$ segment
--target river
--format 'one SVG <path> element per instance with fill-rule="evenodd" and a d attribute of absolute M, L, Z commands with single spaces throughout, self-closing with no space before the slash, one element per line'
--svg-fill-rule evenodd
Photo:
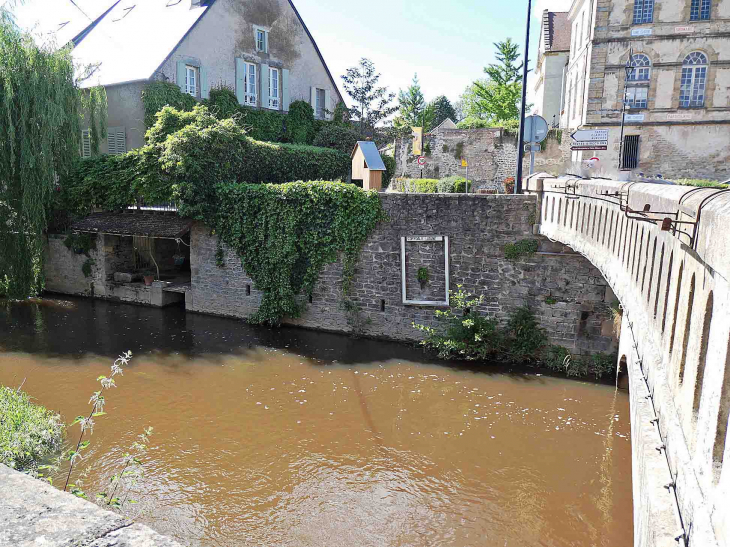
<path fill-rule="evenodd" d="M 146 425 L 155 429 L 143 459 L 145 474 L 129 495 L 140 503 L 126 506 L 125 513 L 186 545 L 219 546 L 629 546 L 633 544 L 629 406 L 627 394 L 608 386 L 486 366 L 469 368 L 439 363 L 413 347 L 290 328 L 274 330 L 251 327 L 239 321 L 187 313 L 176 308 L 162 310 L 80 298 L 53 298 L 19 303 L 0 302 L 0 384 L 23 387 L 37 402 L 60 412 L 66 422 L 89 411 L 88 398 L 97 387 L 96 377 L 107 373 L 114 356 L 129 349 L 134 353 L 132 362 L 107 395 L 106 416 L 98 417 L 85 458 L 78 464 L 86 493 L 103 491 L 127 449 Z M 69 443 L 78 433 L 77 425 L 69 430 Z"/>

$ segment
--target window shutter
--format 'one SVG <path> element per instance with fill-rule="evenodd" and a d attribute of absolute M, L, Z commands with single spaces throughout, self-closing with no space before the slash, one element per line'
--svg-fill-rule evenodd
<path fill-rule="evenodd" d="M 325 91 L 325 98 L 324 109 L 325 107 L 324 118 L 327 119 L 331 119 L 332 115 L 331 110 L 331 103 L 330 101 L 331 97 L 330 92 L 327 88 Z"/>
<path fill-rule="evenodd" d="M 290 101 L 289 78 L 289 69 L 282 69 L 281 73 L 282 75 L 282 80 L 281 84 L 282 88 L 282 111 L 289 111 Z"/>
<path fill-rule="evenodd" d="M 245 83 L 246 67 L 244 60 L 240 58 L 236 58 L 235 62 L 236 70 L 236 94 L 239 104 L 243 105 L 245 99 L 246 87 Z"/>
<path fill-rule="evenodd" d="M 316 98 L 317 88 L 315 87 L 311 87 L 310 90 L 310 103 L 316 114 Z"/>
<path fill-rule="evenodd" d="M 185 94 L 186 91 L 185 86 L 186 88 L 186 64 L 182 61 L 177 61 L 177 74 L 176 78 L 177 80 L 177 84 Z"/>
<path fill-rule="evenodd" d="M 81 147 L 81 154 L 83 158 L 91 157 L 91 139 L 90 130 L 82 130 Z"/>
<path fill-rule="evenodd" d="M 114 130 L 116 128 L 109 128 L 108 131 L 107 140 L 108 150 L 108 154 L 113 155 L 117 155 L 117 136 Z"/>
<path fill-rule="evenodd" d="M 270 79 L 269 70 L 269 65 L 261 63 L 260 68 L 260 92 L 261 100 L 260 104 L 262 108 L 269 108 L 269 84 L 270 86 L 269 77 Z"/>
<path fill-rule="evenodd" d="M 209 88 L 208 84 L 207 69 L 203 66 L 199 66 L 200 78 L 200 82 L 201 98 L 205 99 L 209 98 Z"/>
<path fill-rule="evenodd" d="M 108 153 L 114 155 L 118 155 L 126 153 L 126 134 L 125 127 L 109 127 L 107 139 L 108 147 Z"/>

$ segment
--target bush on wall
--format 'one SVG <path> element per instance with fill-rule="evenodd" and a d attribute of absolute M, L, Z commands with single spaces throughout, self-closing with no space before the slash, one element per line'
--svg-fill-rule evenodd
<path fill-rule="evenodd" d="M 311 144 L 314 138 L 314 130 L 315 126 L 314 111 L 311 105 L 304 101 L 299 100 L 291 103 L 286 123 L 286 130 L 284 137 L 286 142 L 297 144 Z"/>
<path fill-rule="evenodd" d="M 313 144 L 315 146 L 324 147 L 338 150 L 349 155 L 351 154 L 355 147 L 357 142 L 362 139 L 360 133 L 351 127 L 336 125 L 333 124 L 326 127 L 321 130 L 314 139 Z"/>
<path fill-rule="evenodd" d="M 142 92 L 142 100 L 144 108 L 144 124 L 148 128 L 155 124 L 155 116 L 162 108 L 168 105 L 176 109 L 184 111 L 188 111 L 193 109 L 197 102 L 195 98 L 182 92 L 178 85 L 168 82 L 151 82 L 145 86 Z"/>

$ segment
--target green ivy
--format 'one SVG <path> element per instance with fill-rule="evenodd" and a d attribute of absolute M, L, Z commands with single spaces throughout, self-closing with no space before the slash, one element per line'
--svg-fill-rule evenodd
<path fill-rule="evenodd" d="M 291 103 L 287 119 L 285 137 L 286 142 L 290 142 L 296 144 L 311 144 L 314 138 L 314 111 L 311 105 L 304 101 L 299 100 Z"/>
<path fill-rule="evenodd" d="M 92 267 L 95 263 L 94 259 L 89 258 L 83 263 L 82 268 L 82 272 L 86 278 L 90 277 L 92 269 Z"/>
<path fill-rule="evenodd" d="M 251 321 L 277 326 L 285 316 L 298 318 L 304 305 L 299 295 L 311 295 L 323 266 L 336 261 L 341 254 L 343 269 L 342 291 L 347 295 L 361 247 L 378 222 L 387 219 L 377 193 L 363 191 L 350 184 L 330 182 L 296 182 L 285 184 L 218 184 L 216 188 L 218 206 L 213 223 L 216 232 L 224 243 L 241 257 L 243 267 L 263 296 L 259 309 Z"/>
<path fill-rule="evenodd" d="M 72 233 L 67 236 L 64 241 L 64 244 L 68 249 L 76 254 L 83 254 L 88 257 L 91 250 L 96 248 L 96 239 L 91 237 L 88 233 Z"/>
<path fill-rule="evenodd" d="M 455 147 L 454 156 L 455 159 L 460 160 L 463 156 L 464 143 L 462 142 L 458 142 Z"/>
<path fill-rule="evenodd" d="M 557 303 L 557 299 L 551 296 L 549 296 L 545 298 L 545 303 L 549 305 L 553 305 Z"/>
<path fill-rule="evenodd" d="M 142 92 L 142 99 L 144 110 L 144 123 L 147 128 L 152 127 L 156 121 L 155 116 L 164 106 L 168 105 L 176 109 L 190 112 L 197 103 L 196 99 L 190 95 L 183 93 L 178 85 L 168 82 L 151 82 L 145 86 Z"/>
<path fill-rule="evenodd" d="M 420 267 L 417 273 L 417 277 L 418 281 L 422 284 L 426 284 L 429 280 L 430 276 L 428 268 L 424 267 Z"/>
<path fill-rule="evenodd" d="M 524 239 L 512 244 L 507 244 L 504 251 L 505 257 L 510 260 L 516 260 L 524 256 L 529 256 L 537 252 L 539 245 L 538 241 L 533 239 Z"/>

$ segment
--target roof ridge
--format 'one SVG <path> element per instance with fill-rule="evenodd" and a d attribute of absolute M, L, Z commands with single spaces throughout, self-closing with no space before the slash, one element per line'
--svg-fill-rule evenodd
<path fill-rule="evenodd" d="M 75 48 L 103 19 L 121 0 L 116 0 L 110 7 L 99 16 L 80 32 L 74 37 L 70 40 L 73 44 Z"/>

